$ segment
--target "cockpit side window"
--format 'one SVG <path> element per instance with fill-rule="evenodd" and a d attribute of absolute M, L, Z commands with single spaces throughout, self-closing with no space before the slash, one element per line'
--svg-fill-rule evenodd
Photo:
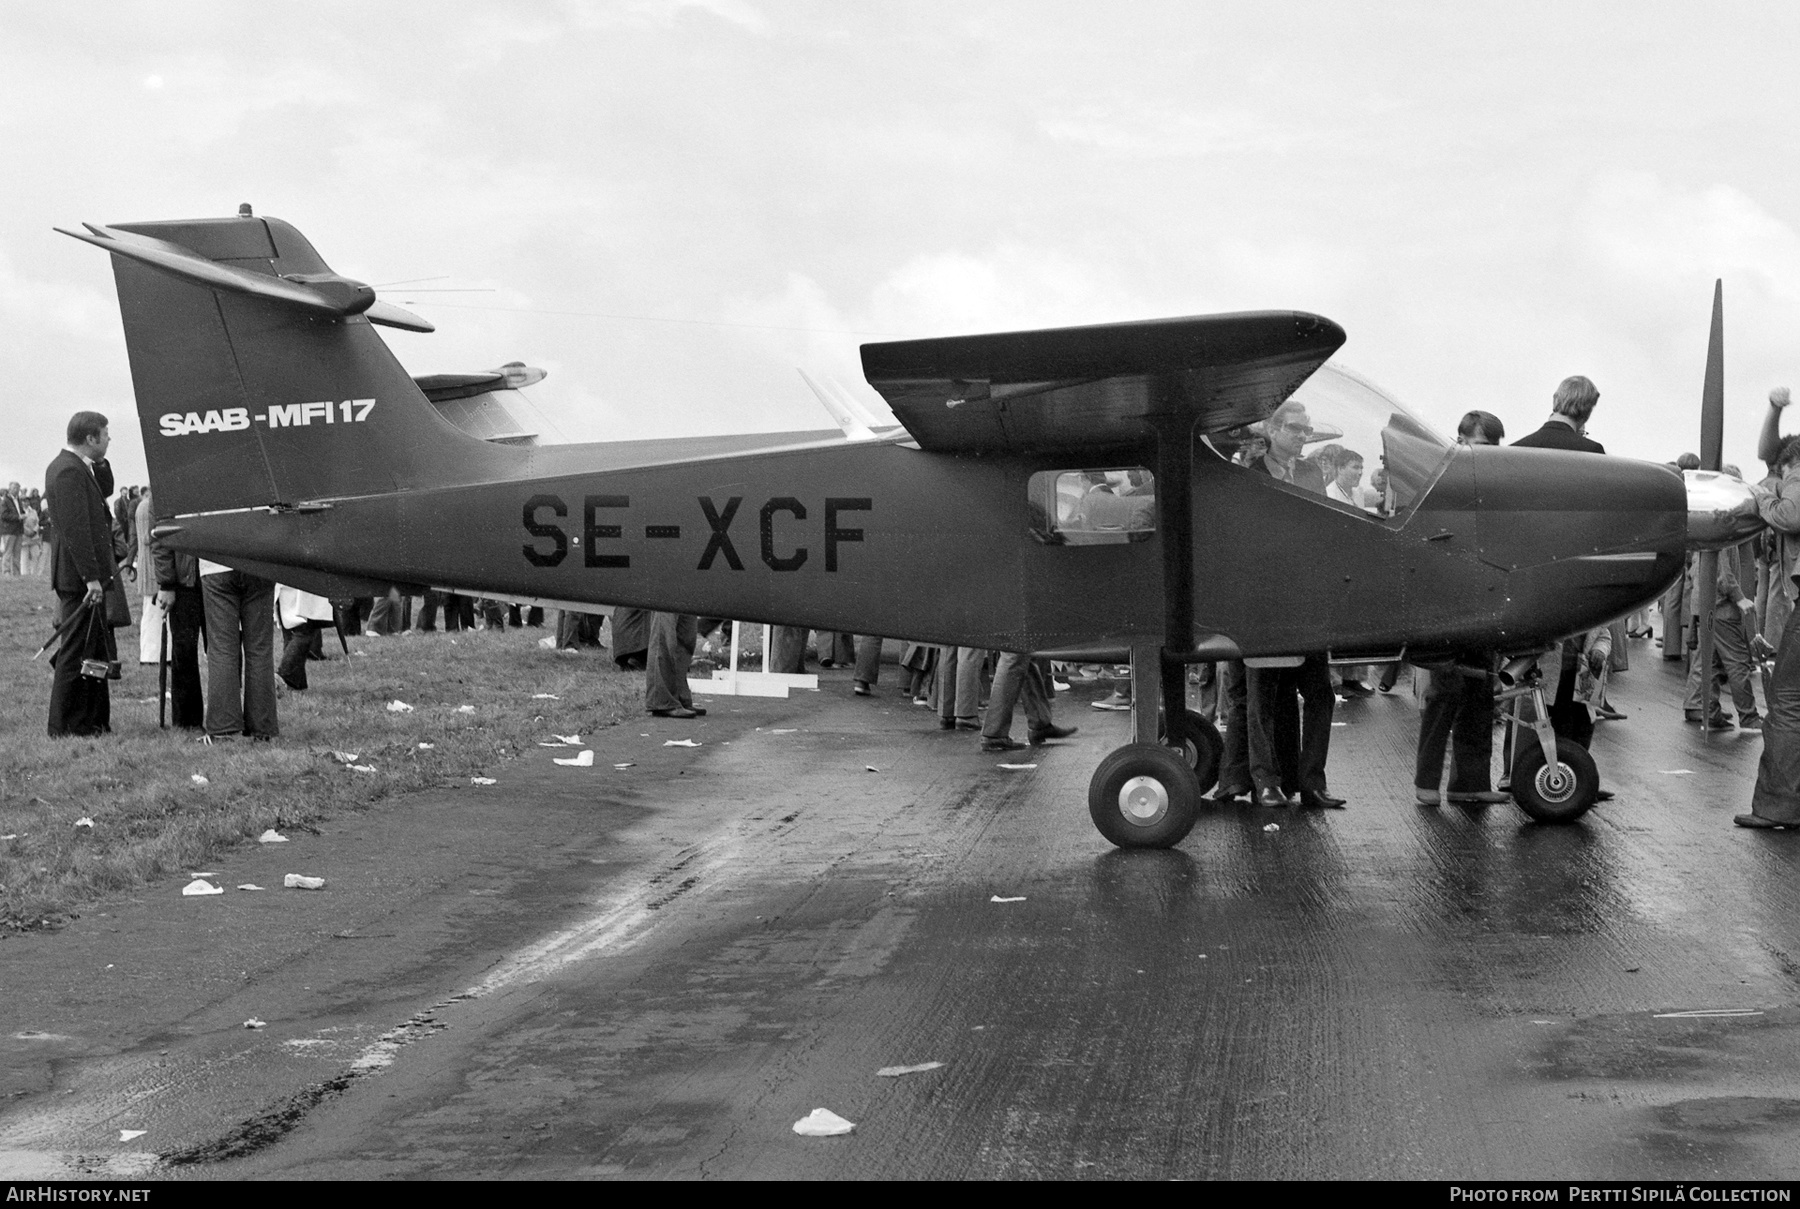
<path fill-rule="evenodd" d="M 1047 544 L 1084 545 L 1115 544 L 1147 540 L 1155 531 L 1155 486 L 1153 473 L 1142 467 L 1113 467 L 1109 468 L 1041 471 L 1030 476 L 1028 491 L 1033 535 Z"/>

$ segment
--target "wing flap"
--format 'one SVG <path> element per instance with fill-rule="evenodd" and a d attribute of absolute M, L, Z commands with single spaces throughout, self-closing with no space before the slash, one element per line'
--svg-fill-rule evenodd
<path fill-rule="evenodd" d="M 1301 312 L 1257 312 L 863 345 L 864 373 L 923 449 L 950 452 L 1020 452 L 1136 444 L 1150 434 L 1145 417 L 1172 412 L 1191 414 L 1204 431 L 1218 431 L 1265 417 L 1344 343 L 1344 330 L 1326 318 Z"/>

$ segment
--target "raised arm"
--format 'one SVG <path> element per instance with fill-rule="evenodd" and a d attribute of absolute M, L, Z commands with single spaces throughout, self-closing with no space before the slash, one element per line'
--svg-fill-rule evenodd
<path fill-rule="evenodd" d="M 1758 455 L 1773 473 L 1781 445 L 1781 439 L 1779 431 L 1781 413 L 1791 400 L 1789 388 L 1784 386 L 1773 389 L 1769 396 L 1770 406 L 1765 416 L 1758 441 Z"/>

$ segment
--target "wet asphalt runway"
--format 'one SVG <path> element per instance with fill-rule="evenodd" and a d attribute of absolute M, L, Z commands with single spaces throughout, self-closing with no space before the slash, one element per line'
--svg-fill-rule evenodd
<path fill-rule="evenodd" d="M 1407 692 L 1339 706 L 1330 770 L 1341 813 L 1234 807 L 1208 813 L 1177 851 L 1119 853 L 1091 829 L 1084 798 L 1094 763 L 1125 736 L 1127 718 L 1086 709 L 1093 688 L 1059 696 L 1059 717 L 1082 724 L 1076 739 L 1019 756 L 1037 768 L 1010 772 L 894 693 L 860 701 L 840 679 L 786 701 L 719 699 L 699 724 L 654 720 L 594 736 L 595 769 L 555 768 L 548 750 L 500 773 L 499 792 L 421 794 L 275 853 L 250 851 L 223 878 L 278 881 L 282 861 L 329 875 L 329 893 L 179 901 L 169 884 L 85 917 L 62 934 L 0 943 L 0 1175 L 151 1171 L 179 1178 L 398 1177 L 1793 1178 L 1800 1173 L 1800 834 L 1739 831 L 1761 742 L 1753 735 L 1703 736 L 1680 721 L 1677 681 L 1649 643 L 1633 643 L 1634 666 L 1611 694 L 1630 720 L 1600 725 L 1593 750 L 1615 799 L 1570 828 L 1535 827 L 1513 806 L 1420 808 L 1410 800 L 1417 713 Z M 790 1126 L 817 1106 L 857 1123 L 850 1137 L 803 1139 Z M 927 1062 L 940 1069 L 885 1079 L 878 1068 Z"/>

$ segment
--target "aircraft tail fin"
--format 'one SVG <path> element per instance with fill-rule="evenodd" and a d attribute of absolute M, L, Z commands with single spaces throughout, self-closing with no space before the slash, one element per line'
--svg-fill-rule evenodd
<path fill-rule="evenodd" d="M 240 217 L 126 224 L 63 232 L 111 253 L 144 442 L 158 513 L 180 515 L 383 493 L 418 486 L 480 481 L 502 474 L 518 454 L 460 433 L 435 410 L 371 325 L 430 331 L 431 324 L 378 300 L 372 288 L 334 273 L 296 229 L 279 219 Z"/>

